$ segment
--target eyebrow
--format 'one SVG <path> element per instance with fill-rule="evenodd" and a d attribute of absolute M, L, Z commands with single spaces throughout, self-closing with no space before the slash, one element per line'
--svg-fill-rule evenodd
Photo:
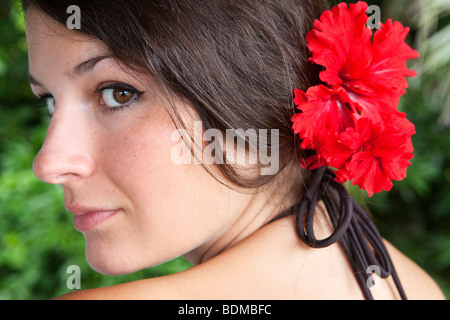
<path fill-rule="evenodd" d="M 94 68 L 96 64 L 103 60 L 113 58 L 109 55 L 100 55 L 102 56 L 97 56 L 89 59 L 79 64 L 73 68 L 72 72 L 68 73 L 68 77 L 73 78 L 77 76 L 80 76 L 90 71 Z M 28 78 L 30 83 L 37 86 L 44 87 L 38 80 L 29 73 L 28 74 Z"/>
<path fill-rule="evenodd" d="M 99 56 L 91 58 L 77 65 L 73 70 L 71 74 L 75 76 L 79 76 L 92 70 L 95 66 L 95 65 L 101 61 L 106 59 L 110 59 L 112 57 L 109 55 L 101 55 L 103 56 Z"/>

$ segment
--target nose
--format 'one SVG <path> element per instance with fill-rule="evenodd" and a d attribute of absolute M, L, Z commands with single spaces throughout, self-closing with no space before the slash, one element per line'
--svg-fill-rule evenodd
<path fill-rule="evenodd" d="M 55 112 L 54 116 L 50 123 L 46 138 L 41 149 L 35 158 L 33 165 L 33 171 L 37 178 L 46 183 L 51 184 L 64 184 L 91 176 L 95 168 L 95 164 L 92 154 L 92 140 L 91 131 L 86 123 L 87 121 L 81 114 L 76 115 L 76 111 L 65 110 L 60 112 Z"/>

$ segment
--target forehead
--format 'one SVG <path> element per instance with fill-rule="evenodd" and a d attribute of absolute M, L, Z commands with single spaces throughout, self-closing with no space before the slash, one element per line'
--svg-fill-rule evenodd
<path fill-rule="evenodd" d="M 60 39 L 66 39 L 67 41 L 80 42 L 94 42 L 89 40 L 79 32 L 74 31 L 59 23 L 58 23 L 37 9 L 31 8 L 27 11 L 26 20 L 26 31 L 28 43 L 30 46 L 34 46 L 46 41 L 54 41 Z"/>
<path fill-rule="evenodd" d="M 89 38 L 78 32 L 69 29 L 65 26 L 54 21 L 36 9 L 31 8 L 27 13 L 26 22 L 26 31 L 30 65 L 30 72 L 37 68 L 52 65 L 58 65 L 67 69 L 71 66 L 73 61 L 79 61 L 88 56 L 93 56 L 107 53 L 106 47 L 101 42 Z"/>

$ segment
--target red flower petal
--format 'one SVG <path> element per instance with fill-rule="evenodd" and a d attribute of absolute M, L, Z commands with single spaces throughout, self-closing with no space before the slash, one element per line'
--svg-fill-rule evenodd
<path fill-rule="evenodd" d="M 393 116 L 385 121 L 385 129 L 379 133 L 373 143 L 372 154 L 379 159 L 385 173 L 388 178 L 392 180 L 403 180 L 406 176 L 407 167 L 411 165 L 410 160 L 414 157 L 413 152 L 414 150 L 412 144 L 411 135 L 415 134 L 414 125 L 405 118 L 401 118 L 396 116 Z"/>
<path fill-rule="evenodd" d="M 306 94 L 299 90 L 295 91 L 295 97 L 294 101 L 298 104 L 298 109 L 303 112 L 294 115 L 292 119 L 294 132 L 299 135 L 302 140 L 302 148 L 316 150 L 321 144 L 325 143 L 327 132 L 339 132 L 345 130 L 346 127 L 352 125 L 351 112 L 346 105 L 346 101 L 348 101 L 348 97 L 343 89 L 333 90 L 321 85 L 309 89 Z"/>
<path fill-rule="evenodd" d="M 314 24 L 315 30 L 311 31 L 306 37 L 310 51 L 312 52 L 312 61 L 319 65 L 325 66 L 326 70 L 320 74 L 321 80 L 332 86 L 339 85 L 343 83 L 348 74 L 354 74 L 355 70 L 359 73 L 365 70 L 371 61 L 371 47 L 369 46 L 372 35 L 372 31 L 366 27 L 368 18 L 366 14 L 368 7 L 367 3 L 361 2 L 350 5 L 350 10 L 346 3 L 340 3 L 338 6 L 326 11 L 321 15 L 320 20 L 316 20 Z"/>
<path fill-rule="evenodd" d="M 369 197 L 373 196 L 374 193 L 378 193 L 384 190 L 390 191 L 393 185 L 390 179 L 386 175 L 378 160 L 369 152 L 358 152 L 346 166 L 346 170 L 352 173 L 353 179 L 353 184 L 358 186 L 368 192 Z"/>
<path fill-rule="evenodd" d="M 391 180 L 401 180 L 406 177 L 406 173 L 407 167 L 411 165 L 409 160 L 413 157 L 412 150 L 411 135 L 415 133 L 414 126 L 405 118 L 401 118 L 393 115 L 381 123 L 375 123 L 371 120 L 367 118 L 357 117 L 354 128 L 350 128 L 343 132 L 335 142 L 340 145 L 341 150 L 339 155 L 325 155 L 324 159 L 330 159 L 329 165 L 338 168 L 337 173 L 338 181 L 343 182 L 353 179 L 353 183 L 368 192 L 370 196 L 383 190 L 389 191 L 392 186 Z M 324 152 L 339 152 L 337 145 L 332 145 L 331 149 L 324 147 Z M 342 157 L 341 162 L 337 162 L 338 157 Z"/>
<path fill-rule="evenodd" d="M 312 61 L 325 67 L 325 71 L 321 72 L 320 78 L 332 87 L 339 85 L 345 88 L 351 100 L 359 106 L 359 111 L 362 115 L 373 118 L 378 121 L 381 114 L 397 109 L 399 98 L 404 94 L 408 84 L 405 77 L 415 76 L 416 72 L 409 70 L 406 66 L 406 60 L 418 57 L 418 53 L 412 49 L 404 42 L 409 30 L 397 22 L 393 23 L 390 19 L 375 34 L 372 42 L 373 33 L 366 25 L 368 19 L 367 12 L 368 6 L 364 1 L 348 6 L 344 2 L 324 13 L 314 25 L 315 29 L 307 35 L 308 45 L 312 53 Z"/>
<path fill-rule="evenodd" d="M 300 164 L 304 170 L 305 169 L 314 170 L 319 168 L 322 167 L 326 167 L 328 166 L 327 162 L 316 154 L 317 155 L 313 155 L 306 158 L 301 158 L 300 160 Z"/>
<path fill-rule="evenodd" d="M 319 155 L 327 161 L 328 165 L 339 170 L 340 169 L 345 166 L 345 165 L 357 151 L 357 150 L 361 149 L 363 138 L 362 140 L 361 135 L 352 128 L 347 128 L 347 130 L 343 132 L 338 135 L 329 135 L 327 142 L 320 151 Z"/>
<path fill-rule="evenodd" d="M 366 111 L 370 113 L 376 112 L 375 107 L 379 107 L 381 113 L 386 108 L 397 109 L 400 97 L 404 94 L 408 84 L 405 77 L 414 77 L 416 72 L 408 69 L 406 65 L 407 60 L 419 57 L 418 52 L 409 47 L 404 41 L 409 31 L 409 28 L 405 28 L 399 23 L 388 20 L 381 30 L 375 31 L 372 53 L 371 64 L 363 71 L 348 72 L 348 76 L 344 80 L 344 86 L 348 92 L 351 99 L 363 106 L 362 112 Z"/>
<path fill-rule="evenodd" d="M 306 93 L 296 89 L 294 101 L 301 112 L 292 117 L 294 131 L 302 139 L 301 148 L 315 151 L 314 155 L 300 161 L 302 166 L 312 170 L 322 166 L 329 166 L 335 169 L 337 182 L 351 181 L 366 190 L 371 197 L 374 193 L 392 189 L 392 180 L 402 180 L 406 175 L 406 170 L 413 155 L 411 136 L 415 133 L 414 125 L 407 120 L 405 114 L 398 111 L 398 102 L 408 86 L 406 77 L 416 76 L 415 72 L 407 69 L 406 60 L 418 57 L 418 53 L 408 46 L 404 41 L 409 31 L 399 23 L 389 20 L 374 34 L 366 25 L 368 4 L 361 2 L 348 5 L 343 3 L 323 13 L 319 20 L 315 20 L 314 29 L 307 36 L 308 46 L 312 53 L 311 61 L 326 68 L 320 75 L 320 79 L 326 84 L 310 88 Z"/>

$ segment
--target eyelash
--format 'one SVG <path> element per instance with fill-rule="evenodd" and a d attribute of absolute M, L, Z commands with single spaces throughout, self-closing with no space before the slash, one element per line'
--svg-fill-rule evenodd
<path fill-rule="evenodd" d="M 130 92 L 133 96 L 132 100 L 131 101 L 119 106 L 113 107 L 106 107 L 102 110 L 105 112 L 109 112 L 113 113 L 115 112 L 124 110 L 124 109 L 132 107 L 135 103 L 140 102 L 142 95 L 146 92 L 142 92 L 129 85 L 121 83 L 114 83 L 95 89 L 94 92 L 95 94 L 100 95 L 106 90 L 121 90 Z M 102 99 L 101 95 L 100 98 Z"/>
<path fill-rule="evenodd" d="M 109 112 L 113 113 L 119 111 L 121 111 L 127 108 L 131 108 L 134 104 L 141 101 L 141 97 L 145 92 L 140 91 L 136 89 L 131 86 L 121 83 L 114 83 L 101 87 L 99 87 L 93 91 L 95 94 L 100 95 L 98 99 L 103 99 L 101 95 L 105 90 L 121 90 L 130 92 L 133 96 L 131 101 L 122 105 L 115 107 L 110 107 L 106 106 L 103 110 L 104 113 Z M 37 97 L 37 103 L 43 107 L 48 108 L 48 98 L 55 98 L 50 94 L 44 94 Z M 48 117 L 51 119 L 53 115 L 49 110 Z"/>
<path fill-rule="evenodd" d="M 36 100 L 37 100 L 36 102 L 40 107 L 45 108 L 48 112 L 48 118 L 50 119 L 52 118 L 52 114 L 51 113 L 48 109 L 48 104 L 47 100 L 50 98 L 53 98 L 53 96 L 49 94 L 45 94 L 43 95 L 37 96 Z"/>

